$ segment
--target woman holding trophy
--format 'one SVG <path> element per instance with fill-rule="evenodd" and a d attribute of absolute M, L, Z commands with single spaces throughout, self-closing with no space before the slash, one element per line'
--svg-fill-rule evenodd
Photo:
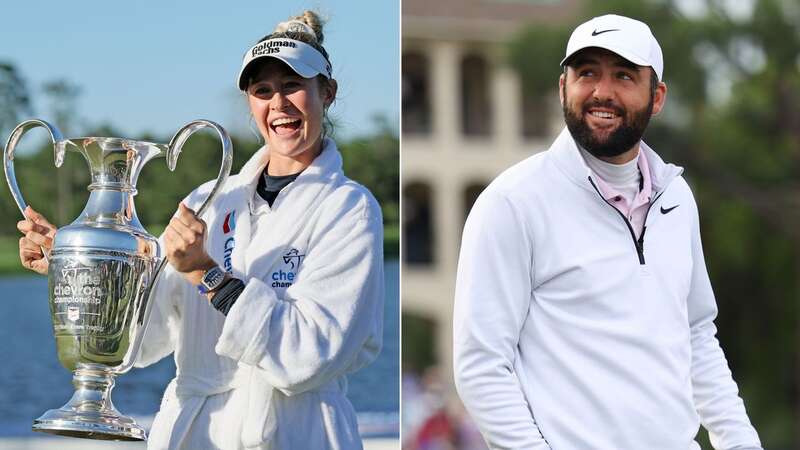
<path fill-rule="evenodd" d="M 149 449 L 361 449 L 354 409 L 346 397 L 346 376 L 374 360 L 381 348 L 383 301 L 382 219 L 379 206 L 368 190 L 345 177 L 336 144 L 326 136 L 326 111 L 336 97 L 337 86 L 323 42 L 322 24 L 315 13 L 309 11 L 282 23 L 245 53 L 238 79 L 238 88 L 246 93 L 250 111 L 266 145 L 250 158 L 239 174 L 230 177 L 201 220 L 194 212 L 212 188 L 213 181 L 200 186 L 184 200 L 159 241 L 169 262 L 154 287 L 151 316 L 136 366 L 147 366 L 174 352 L 178 375 L 168 385 L 147 442 Z M 26 236 L 20 240 L 20 257 L 25 267 L 46 274 L 49 266 L 41 251 L 50 248 L 56 230 L 43 216 L 28 208 L 27 218 L 17 226 Z"/>

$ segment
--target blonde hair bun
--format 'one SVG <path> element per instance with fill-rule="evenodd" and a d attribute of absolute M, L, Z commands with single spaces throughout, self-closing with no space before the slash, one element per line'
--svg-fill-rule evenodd
<path fill-rule="evenodd" d="M 277 25 L 273 33 L 299 33 L 308 35 L 313 41 L 321 45 L 324 41 L 323 28 L 324 23 L 317 13 L 310 10 L 306 10 L 300 15 L 292 17 L 288 20 Z"/>
<path fill-rule="evenodd" d="M 297 20 L 290 20 L 285 22 L 281 22 L 275 29 L 273 33 L 299 33 L 306 34 L 312 36 L 314 41 L 317 42 L 316 34 L 312 28 L 305 23 Z"/>

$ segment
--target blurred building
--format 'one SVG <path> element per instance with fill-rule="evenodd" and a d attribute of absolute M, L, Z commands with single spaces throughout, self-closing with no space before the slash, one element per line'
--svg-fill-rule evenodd
<path fill-rule="evenodd" d="M 413 334 L 430 333 L 429 347 L 418 345 L 427 339 L 409 339 L 412 333 L 404 334 L 403 352 L 429 353 L 448 378 L 452 380 L 451 362 L 453 293 L 460 239 L 464 221 L 476 197 L 491 180 L 504 169 L 538 151 L 545 150 L 563 125 L 557 94 L 557 79 L 553 79 L 553 95 L 545 102 L 534 102 L 524 96 L 519 78 L 506 61 L 506 44 L 519 29 L 527 24 L 572 20 L 578 5 L 577 0 L 443 0 L 439 1 L 403 0 L 402 5 L 402 107 L 403 249 L 402 284 L 404 333 L 414 326 Z M 415 342 L 418 348 L 405 348 Z M 487 273 L 499 269 L 487 267 Z"/>

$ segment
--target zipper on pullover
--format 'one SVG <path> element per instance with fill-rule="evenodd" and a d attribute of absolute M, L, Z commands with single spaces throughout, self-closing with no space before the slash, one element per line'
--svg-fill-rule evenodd
<path fill-rule="evenodd" d="M 655 202 L 659 199 L 666 189 L 666 187 L 654 197 L 652 201 L 649 204 L 644 218 L 644 222 L 641 233 L 638 240 L 632 225 L 629 219 L 604 197 L 597 186 L 594 182 L 591 176 L 588 176 L 588 180 L 603 202 L 610 206 L 623 220 L 627 226 L 634 244 L 640 265 L 646 265 L 644 254 L 644 238 L 647 227 L 646 225 L 650 210 Z"/>

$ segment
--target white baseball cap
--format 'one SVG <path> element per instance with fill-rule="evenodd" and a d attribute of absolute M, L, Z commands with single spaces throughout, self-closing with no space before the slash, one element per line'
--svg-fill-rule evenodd
<path fill-rule="evenodd" d="M 594 18 L 578 26 L 572 33 L 568 42 L 565 58 L 559 63 L 563 66 L 572 55 L 583 49 L 593 47 L 603 48 L 615 53 L 636 65 L 652 67 L 660 80 L 662 80 L 663 70 L 663 56 L 661 48 L 648 25 L 640 21 L 619 15 L 610 14 Z"/>
<path fill-rule="evenodd" d="M 240 90 L 246 90 L 248 81 L 245 77 L 247 68 L 257 60 L 267 57 L 271 57 L 281 60 L 294 70 L 297 74 L 305 78 L 312 78 L 320 74 L 329 79 L 331 78 L 331 65 L 322 53 L 312 46 L 301 41 L 287 38 L 274 38 L 257 43 L 245 53 L 237 80 L 237 84 Z"/>

